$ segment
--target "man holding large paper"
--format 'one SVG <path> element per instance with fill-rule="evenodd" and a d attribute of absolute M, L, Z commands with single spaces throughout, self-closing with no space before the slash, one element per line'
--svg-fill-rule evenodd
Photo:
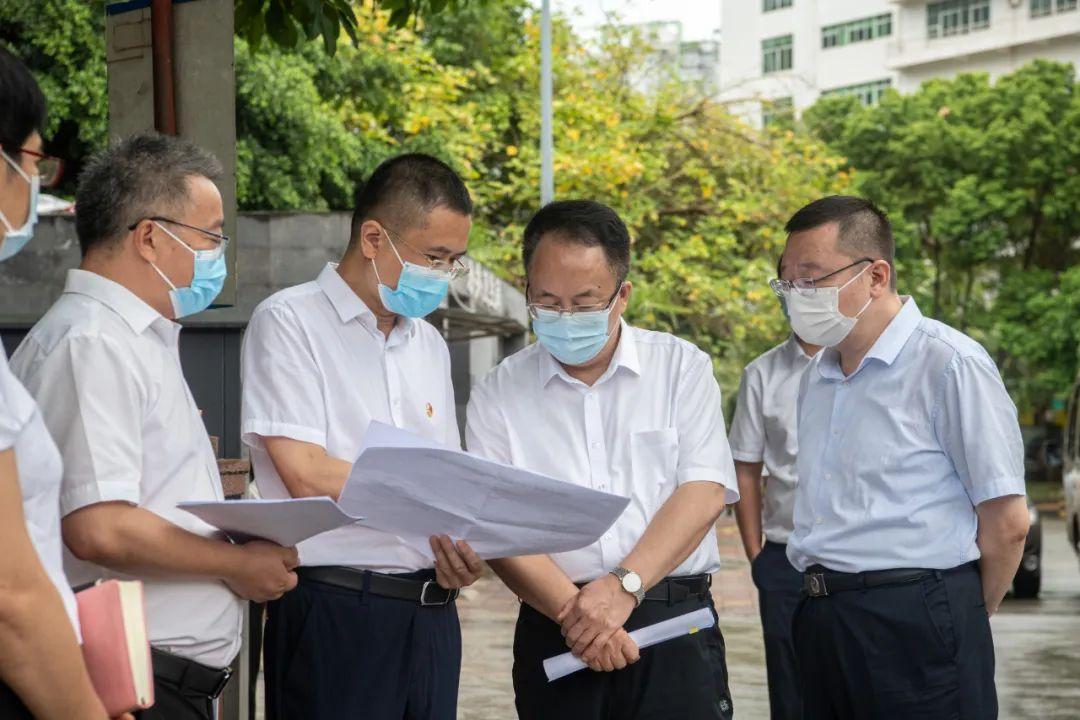
<path fill-rule="evenodd" d="M 517 708 L 520 718 L 686 717 L 697 720 L 732 717 L 723 638 L 715 626 L 639 652 L 628 632 L 704 608 L 711 610 L 710 576 L 720 565 L 713 524 L 727 502 L 738 500 L 733 462 L 726 439 L 720 394 L 709 357 L 691 344 L 667 334 L 640 330 L 621 321 L 630 297 L 630 239 L 626 226 L 612 209 L 591 201 L 554 202 L 539 211 L 526 228 L 523 253 L 530 315 L 539 342 L 507 359 L 473 390 L 468 410 L 467 442 L 470 452 L 579 485 L 631 498 L 628 506 L 600 540 L 580 550 L 491 561 L 491 566 L 523 601 L 516 629 L 513 673 Z M 593 668 L 549 683 L 542 662 L 568 648 Z"/>
<path fill-rule="evenodd" d="M 464 184 L 451 168 L 431 156 L 412 154 L 392 158 L 379 166 L 358 193 L 349 243 L 340 263 L 327 265 L 314 281 L 276 293 L 254 310 L 242 350 L 243 395 L 242 432 L 251 452 L 256 480 L 264 498 L 340 496 L 370 425 L 377 420 L 446 446 L 460 446 L 448 349 L 437 328 L 421 319 L 441 305 L 451 279 L 465 271 L 462 261 L 471 225 L 472 202 Z M 430 538 L 434 562 L 412 544 L 388 532 L 352 524 L 299 543 L 299 588 L 268 607 L 265 653 L 268 720 L 350 718 L 439 720 L 455 718 L 461 646 L 455 599 L 459 589 L 478 579 L 483 563 L 466 543 L 443 536 Z"/>

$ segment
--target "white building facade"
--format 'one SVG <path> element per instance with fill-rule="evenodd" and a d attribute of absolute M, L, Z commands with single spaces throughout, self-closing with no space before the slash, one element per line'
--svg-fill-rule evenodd
<path fill-rule="evenodd" d="M 962 72 L 983 71 L 996 78 L 1039 58 L 1080 63 L 1080 0 L 721 0 L 723 37 L 720 68 L 720 99 L 753 124 L 761 125 L 785 113 L 800 112 L 823 95 L 832 93 L 853 94 L 869 105 L 876 102 L 887 87 L 908 93 L 932 77 L 949 77 Z"/>

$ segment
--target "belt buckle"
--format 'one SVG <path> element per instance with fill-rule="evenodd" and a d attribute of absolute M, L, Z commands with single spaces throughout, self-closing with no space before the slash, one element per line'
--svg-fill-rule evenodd
<path fill-rule="evenodd" d="M 445 598 L 440 601 L 430 602 L 426 600 L 426 594 L 429 587 L 433 585 L 442 589 L 435 581 L 424 581 L 422 588 L 420 598 L 420 604 L 422 607 L 437 606 L 444 606 L 457 598 L 459 592 L 455 589 L 447 590 Z"/>
<path fill-rule="evenodd" d="M 829 595 L 823 573 L 807 573 L 807 579 L 808 589 L 810 597 L 824 597 Z"/>
<path fill-rule="evenodd" d="M 223 692 L 231 679 L 233 672 L 231 667 L 227 667 L 222 670 L 222 676 L 216 687 L 209 696 L 211 700 L 216 700 Z"/>

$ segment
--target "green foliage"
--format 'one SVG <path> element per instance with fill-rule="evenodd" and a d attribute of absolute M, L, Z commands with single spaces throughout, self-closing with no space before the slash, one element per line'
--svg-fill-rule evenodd
<path fill-rule="evenodd" d="M 60 192 L 72 193 L 81 162 L 95 149 L 102 147 L 106 141 L 108 109 L 104 55 L 104 0 L 0 0 L 0 41 L 31 67 L 47 99 L 49 113 L 45 134 L 50 152 L 69 159 Z"/>
<path fill-rule="evenodd" d="M 974 335 L 996 355 L 1008 385 L 1023 410 L 1037 410 L 1065 392 L 1077 372 L 1078 334 L 1070 315 L 1080 302 L 1073 266 L 1078 258 L 1080 190 L 1080 97 L 1071 65 L 1038 61 L 992 83 L 984 73 L 929 81 L 913 94 L 888 93 L 877 107 L 863 108 L 849 98 L 823 98 L 802 118 L 808 130 L 845 156 L 856 172 L 858 190 L 888 210 L 897 228 L 899 279 L 929 313 Z"/>

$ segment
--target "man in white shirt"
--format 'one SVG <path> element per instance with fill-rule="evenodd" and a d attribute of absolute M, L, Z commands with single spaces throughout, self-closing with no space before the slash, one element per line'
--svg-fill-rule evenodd
<path fill-rule="evenodd" d="M 242 349 L 243 400 L 242 432 L 251 452 L 257 482 L 263 497 L 339 496 L 372 421 L 384 422 L 452 447 L 460 447 L 448 348 L 437 328 L 421 319 L 442 303 L 451 278 L 465 271 L 462 261 L 471 225 L 472 203 L 464 183 L 448 165 L 427 155 L 409 154 L 382 162 L 358 193 L 348 246 L 339 264 L 326 265 L 315 280 L 274 294 L 254 311 Z M 455 715 L 462 644 L 455 602 L 458 589 L 476 581 L 484 565 L 466 543 L 443 536 L 430 538 L 435 561 L 394 535 L 352 525 L 300 543 L 299 587 L 268 607 L 265 650 L 267 720 L 362 718 L 377 720 L 452 720 Z"/>
<path fill-rule="evenodd" d="M 746 554 L 751 563 L 751 575 L 758 590 L 759 608 L 763 629 L 771 715 L 772 720 L 797 720 L 802 717 L 801 694 L 791 629 L 794 613 L 802 596 L 803 576 L 792 567 L 786 556 L 786 544 L 791 533 L 794 496 L 797 485 L 797 399 L 800 376 L 821 348 L 808 344 L 793 333 L 787 340 L 754 360 L 743 371 L 729 439 L 738 479 L 740 499 L 734 508 Z"/>
<path fill-rule="evenodd" d="M 203 309 L 216 295 L 224 276 L 221 196 L 212 181 L 221 171 L 214 157 L 187 142 L 172 137 L 143 135 L 126 139 L 95 158 L 80 176 L 77 227 L 83 258 L 80 268 L 69 271 L 63 295 L 26 337 L 12 358 L 11 367 L 35 398 L 64 460 L 60 505 L 68 579 L 77 586 L 105 577 L 143 580 L 155 679 L 156 706 L 139 716 L 146 719 L 207 719 L 213 717 L 212 703 L 229 679 L 229 665 L 241 645 L 242 599 L 266 601 L 295 586 L 296 550 L 258 541 L 236 546 L 220 538 L 214 529 L 176 507 L 179 502 L 224 499 L 210 440 L 181 370 L 177 347 L 181 316 Z"/>
<path fill-rule="evenodd" d="M 798 411 L 798 480 L 788 558 L 803 575 L 807 597 L 797 610 L 793 628 L 806 718 L 996 718 L 993 641 L 989 621 L 1010 586 L 1021 557 L 1029 520 L 1025 500 L 1023 448 L 1015 407 L 990 356 L 976 341 L 943 324 L 924 317 L 913 299 L 896 293 L 893 232 L 885 215 L 871 203 L 858 197 L 830 196 L 806 205 L 789 220 L 783 260 L 783 278 L 772 281 L 773 290 L 786 299 L 793 330 L 803 339 L 824 347 L 801 377 Z"/>
<path fill-rule="evenodd" d="M 529 308 L 539 342 L 507 359 L 474 388 L 468 408 L 467 444 L 470 452 L 584 486 L 629 497 L 630 505 L 598 542 L 574 552 L 491 561 L 491 566 L 523 601 L 515 633 L 513 679 L 520 718 L 730 718 L 732 712 L 722 635 L 717 627 L 639 651 L 627 632 L 702 608 L 714 608 L 709 587 L 720 562 L 713 524 L 727 502 L 738 500 L 733 464 L 725 436 L 720 394 L 708 355 L 674 336 L 633 328 L 621 320 L 630 297 L 630 239 L 626 226 L 612 209 L 592 201 L 553 202 L 538 212 L 526 227 L 523 251 Z M 569 648 L 592 668 L 548 684 L 542 660 Z"/>

